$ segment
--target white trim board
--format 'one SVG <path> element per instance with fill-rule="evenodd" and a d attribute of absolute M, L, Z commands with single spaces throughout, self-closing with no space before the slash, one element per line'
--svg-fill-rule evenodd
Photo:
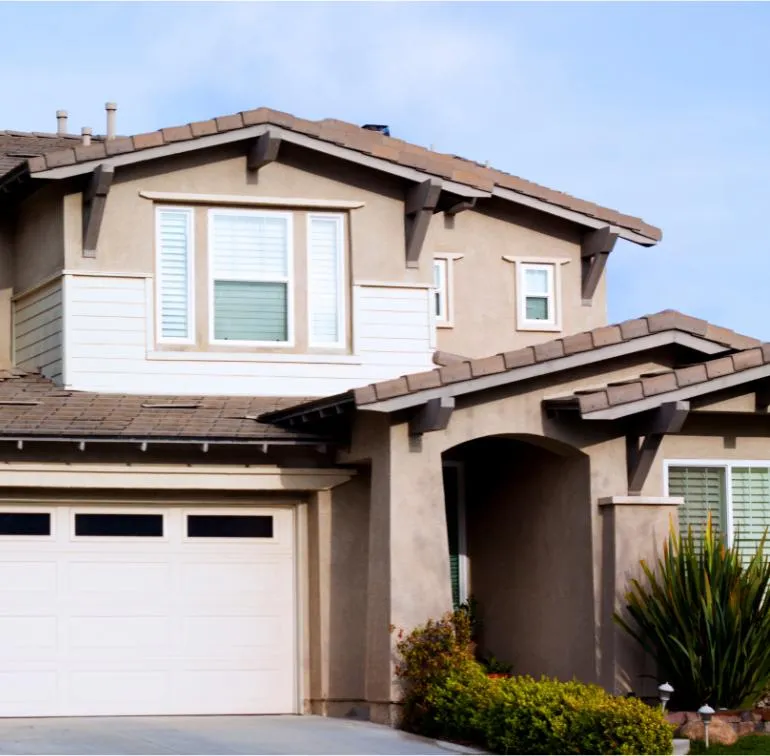
<path fill-rule="evenodd" d="M 366 206 L 364 201 L 315 199 L 311 198 L 279 197 L 263 197 L 251 195 L 206 194 L 152 191 L 139 190 L 139 196 L 146 199 L 157 201 L 193 204 L 218 205 L 240 205 L 274 207 L 308 208 L 345 210 L 358 209 Z"/>

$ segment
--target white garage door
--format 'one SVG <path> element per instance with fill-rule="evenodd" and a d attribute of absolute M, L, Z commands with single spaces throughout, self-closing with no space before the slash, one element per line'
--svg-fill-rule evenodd
<path fill-rule="evenodd" d="M 0 716 L 285 713 L 296 712 L 294 536 L 292 508 L 70 507 L 0 506 Z"/>

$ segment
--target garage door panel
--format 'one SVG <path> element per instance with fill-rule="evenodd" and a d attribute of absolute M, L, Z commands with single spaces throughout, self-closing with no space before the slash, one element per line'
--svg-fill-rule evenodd
<path fill-rule="evenodd" d="M 296 711 L 295 678 L 295 600 L 292 510 L 241 508 L 235 511 L 271 515 L 275 538 L 186 538 L 184 512 L 197 511 L 181 507 L 153 508 L 163 512 L 164 538 L 77 537 L 72 532 L 73 514 L 89 511 L 84 507 L 58 509 L 51 521 L 56 525 L 53 537 L 0 543 L 0 716 L 54 716 L 261 713 L 291 713 Z"/>

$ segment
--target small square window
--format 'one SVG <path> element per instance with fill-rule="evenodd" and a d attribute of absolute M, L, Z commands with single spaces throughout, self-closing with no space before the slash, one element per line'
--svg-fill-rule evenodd
<path fill-rule="evenodd" d="M 51 517 L 49 513 L 29 512 L 2 512 L 0 515 L 0 536 L 47 536 L 51 534 Z"/>
<path fill-rule="evenodd" d="M 75 514 L 75 535 L 81 537 L 163 537 L 163 515 L 157 514 L 89 513 L 89 514 Z"/>
<path fill-rule="evenodd" d="M 264 515 L 187 515 L 187 537 L 192 538 L 273 538 L 273 517 Z"/>

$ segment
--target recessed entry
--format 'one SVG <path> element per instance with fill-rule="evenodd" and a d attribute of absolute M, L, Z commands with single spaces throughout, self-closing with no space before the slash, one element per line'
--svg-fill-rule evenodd
<path fill-rule="evenodd" d="M 47 536 L 51 534 L 51 517 L 49 513 L 31 512 L 23 512 L 15 511 L 13 512 L 0 512 L 0 536 Z"/>
<path fill-rule="evenodd" d="M 80 513 L 75 515 L 75 536 L 84 537 L 163 537 L 163 514 Z"/>
<path fill-rule="evenodd" d="M 266 515 L 187 515 L 187 537 L 192 538 L 273 538 L 273 517 Z"/>

